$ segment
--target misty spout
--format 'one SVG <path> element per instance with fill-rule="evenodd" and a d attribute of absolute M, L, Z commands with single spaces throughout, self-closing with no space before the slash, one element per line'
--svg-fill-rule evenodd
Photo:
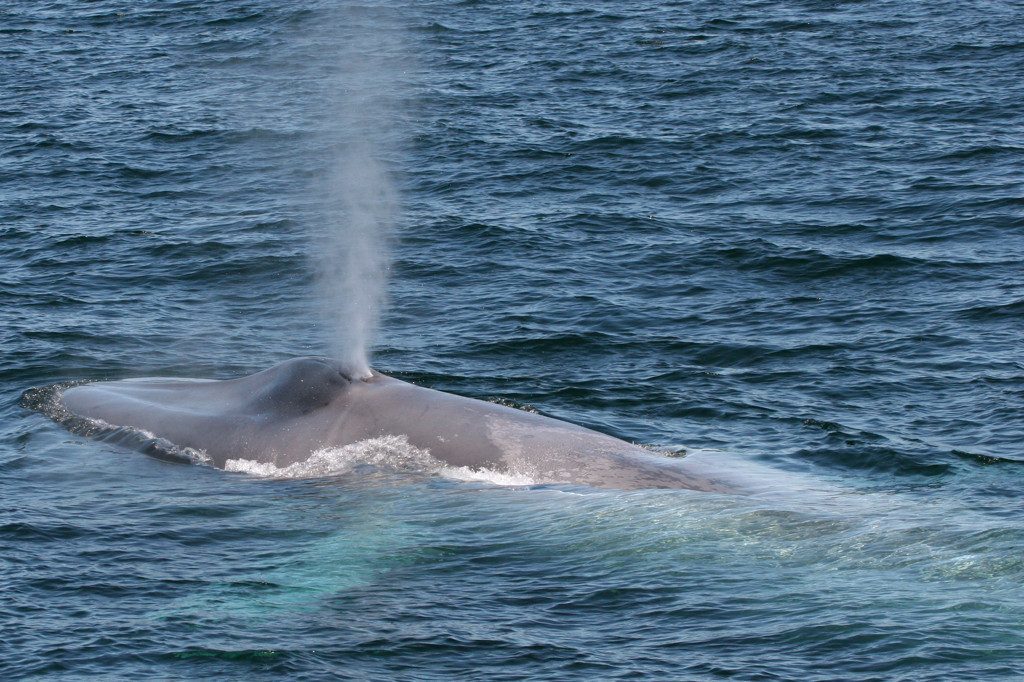
<path fill-rule="evenodd" d="M 399 202 L 386 158 L 394 162 L 394 154 L 401 146 L 396 122 L 402 90 L 400 77 L 405 69 L 404 41 L 397 14 L 354 7 L 337 9 L 336 23 L 324 27 L 319 41 L 324 51 L 333 52 L 337 68 L 323 77 L 322 150 L 327 153 L 318 187 L 321 218 L 312 247 L 317 276 L 316 297 L 326 338 L 326 352 L 363 377 L 369 376 L 369 355 L 386 300 L 392 241 L 396 232 Z"/>
<path fill-rule="evenodd" d="M 397 210 L 397 195 L 386 170 L 369 145 L 362 143 L 348 147 L 328 182 L 327 225 L 322 247 L 317 255 L 319 262 L 319 286 L 330 338 L 330 353 L 361 376 L 369 375 L 369 347 L 373 340 L 386 299 L 391 247 Z"/>

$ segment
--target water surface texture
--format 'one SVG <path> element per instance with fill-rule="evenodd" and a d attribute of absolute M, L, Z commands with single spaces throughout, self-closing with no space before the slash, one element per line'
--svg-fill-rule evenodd
<path fill-rule="evenodd" d="M 1015 679 L 1024 669 L 1024 79 L 1024 12 L 1016 2 L 381 2 L 28 2 L 0 8 L 0 677 L 307 679 L 618 679 Z M 336 167 L 357 149 L 391 175 L 398 235 L 373 366 L 401 378 L 450 392 L 512 404 L 775 482 L 773 495 L 734 496 L 683 491 L 608 491 L 449 475 L 397 458 L 347 462 L 323 476 L 233 472 L 171 463 L 68 433 L 38 412 L 39 388 L 61 382 L 159 375 L 224 378 L 252 372 L 293 356 L 333 352 L 340 321 L 326 315 L 318 259 L 338 220 Z"/>

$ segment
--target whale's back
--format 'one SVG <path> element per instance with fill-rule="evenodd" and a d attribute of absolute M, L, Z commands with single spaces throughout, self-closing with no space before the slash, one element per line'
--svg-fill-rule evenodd
<path fill-rule="evenodd" d="M 285 465 L 307 460 L 314 452 L 388 435 L 405 436 L 411 444 L 450 465 L 512 472 L 540 483 L 575 483 L 625 489 L 670 487 L 725 491 L 728 487 L 673 460 L 607 435 L 543 415 L 416 386 L 375 372 L 367 379 L 355 379 L 337 362 L 321 358 L 296 358 L 249 376 L 225 380 L 154 378 L 91 383 L 67 389 L 62 398 L 65 408 L 73 414 L 112 425 L 142 430 L 176 445 L 202 452 L 220 468 L 231 458 Z"/>

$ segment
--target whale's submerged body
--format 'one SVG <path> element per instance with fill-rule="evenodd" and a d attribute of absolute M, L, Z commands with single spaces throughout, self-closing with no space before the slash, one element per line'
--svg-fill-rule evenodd
<path fill-rule="evenodd" d="M 230 459 L 244 459 L 282 467 L 307 460 L 317 450 L 344 446 L 387 435 L 404 435 L 412 446 L 428 451 L 436 459 L 453 466 L 488 469 L 525 476 L 537 483 L 574 483 L 613 488 L 686 488 L 721 491 L 729 489 L 686 461 L 661 456 L 607 435 L 538 414 L 425 388 L 374 372 L 368 378 L 355 378 L 338 363 L 324 358 L 296 358 L 249 376 L 227 380 L 179 379 L 136 379 L 86 384 L 67 389 L 62 396 L 64 409 L 76 416 L 146 431 L 182 447 L 202 451 L 214 465 L 223 468 Z"/>

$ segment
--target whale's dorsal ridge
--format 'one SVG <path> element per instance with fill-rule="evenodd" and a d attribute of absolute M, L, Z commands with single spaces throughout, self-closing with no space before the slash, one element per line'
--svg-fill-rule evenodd
<path fill-rule="evenodd" d="M 265 371 L 242 380 L 261 377 L 257 387 L 248 403 L 251 412 L 263 415 L 294 416 L 302 415 L 327 406 L 348 388 L 355 378 L 341 363 L 327 358 L 313 357 L 301 357 L 286 361 Z"/>

